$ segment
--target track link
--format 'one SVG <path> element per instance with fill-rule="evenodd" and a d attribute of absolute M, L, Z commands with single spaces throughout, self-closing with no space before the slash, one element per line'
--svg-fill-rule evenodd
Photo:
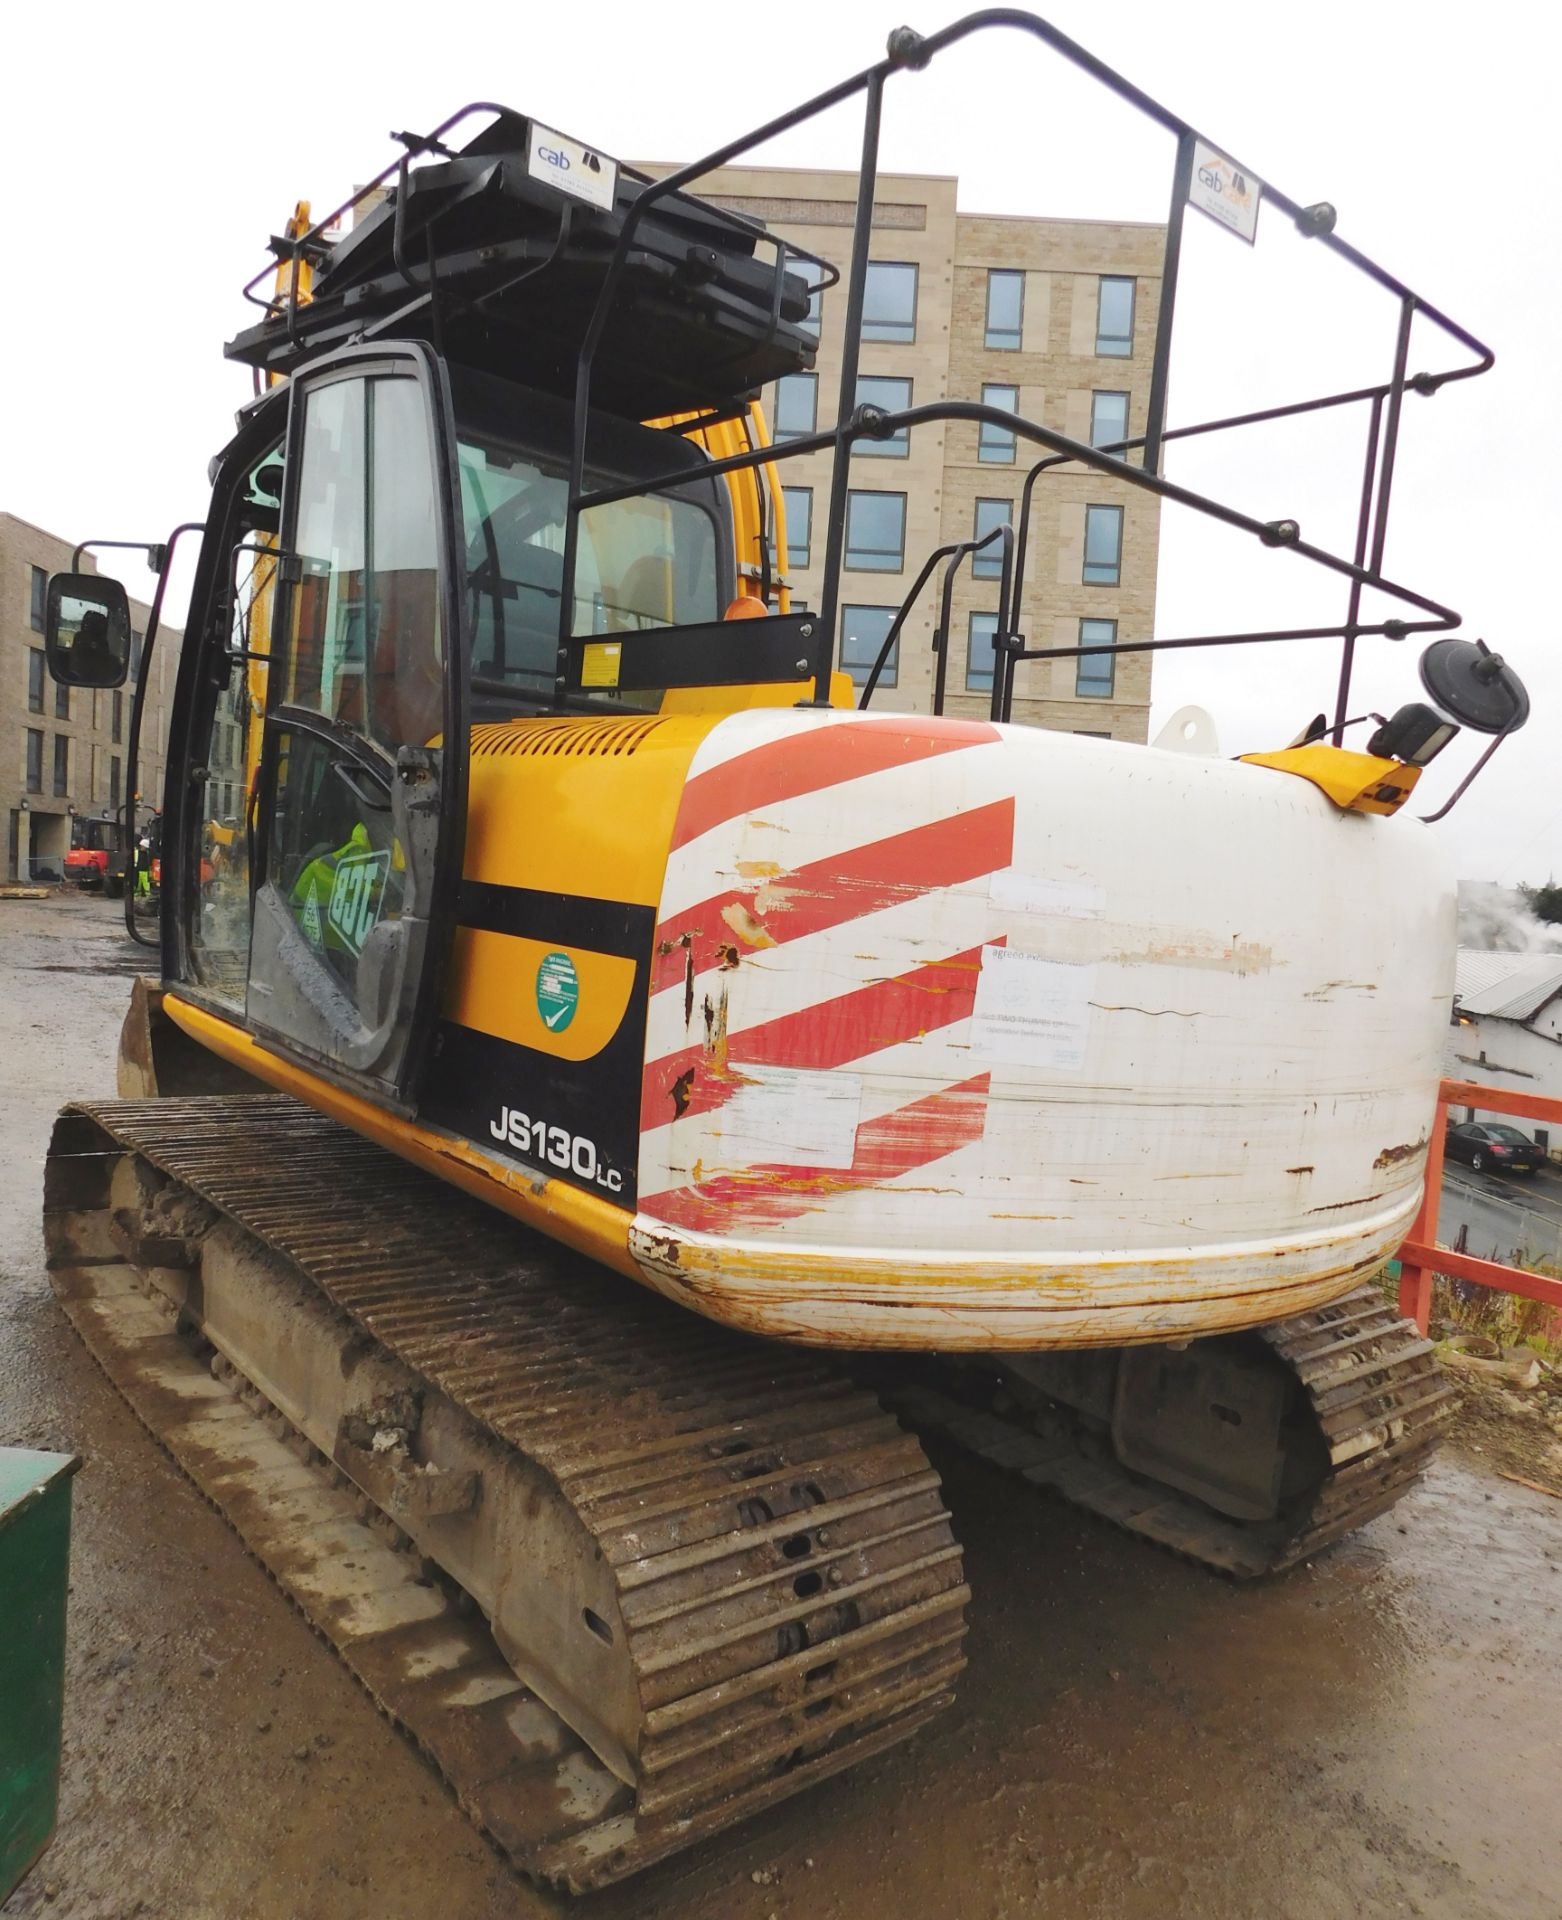
<path fill-rule="evenodd" d="M 1369 1285 L 1362 1285 L 1335 1302 L 1260 1330 L 1263 1339 L 1294 1375 L 1321 1434 L 1328 1465 L 1320 1478 L 1273 1521 L 1243 1522 L 1218 1514 L 1201 1502 L 1125 1468 L 1112 1457 L 1099 1430 L 1056 1401 L 1044 1399 L 1015 1380 L 989 1375 L 978 1399 L 971 1372 L 961 1372 L 958 1395 L 920 1383 L 895 1387 L 885 1396 L 915 1429 L 941 1434 L 987 1461 L 1176 1554 L 1239 1579 L 1271 1574 L 1297 1564 L 1393 1506 L 1422 1474 L 1453 1411 L 1454 1397 L 1434 1361 L 1432 1346 Z"/>
<path fill-rule="evenodd" d="M 698 1320 L 483 1208 L 289 1098 L 268 1096 L 74 1105 L 57 1122 L 45 1183 L 50 1274 L 69 1316 L 121 1390 L 522 1871 L 575 1892 L 620 1879 L 906 1737 L 946 1704 L 961 1665 L 967 1588 L 936 1478 L 915 1438 L 834 1366 Z M 470 1582 L 492 1626 L 360 1518 L 359 1488 L 456 1581 L 485 1522 L 500 1529 L 491 1583 Z M 552 1557 L 558 1566 L 520 1607 L 504 1591 L 513 1569 Z M 505 1513 L 542 1515 L 536 1529 L 492 1517 L 509 1476 L 524 1496 Z M 303 1436 L 295 1448 L 277 1438 L 282 1416 Z M 598 1670 L 606 1698 L 600 1717 L 589 1691 Z"/>

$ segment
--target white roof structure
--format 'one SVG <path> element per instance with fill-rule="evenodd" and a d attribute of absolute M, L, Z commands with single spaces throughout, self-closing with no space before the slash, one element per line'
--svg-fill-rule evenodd
<path fill-rule="evenodd" d="M 1532 1018 L 1549 1000 L 1562 991 L 1562 953 L 1524 954 L 1460 948 L 1457 955 L 1455 999 L 1462 1014 L 1485 1015 L 1522 1022 Z"/>

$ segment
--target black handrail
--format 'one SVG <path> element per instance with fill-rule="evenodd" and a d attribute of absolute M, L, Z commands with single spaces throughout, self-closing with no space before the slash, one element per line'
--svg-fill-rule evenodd
<path fill-rule="evenodd" d="M 587 507 L 656 490 L 663 478 L 621 489 L 584 490 L 593 364 L 640 219 L 654 202 L 860 93 L 864 97 L 862 155 L 854 219 L 838 419 L 832 430 L 710 464 L 712 476 L 828 448 L 832 453 L 822 593 L 813 658 L 815 704 L 825 703 L 834 660 L 851 446 L 858 437 L 944 420 L 981 421 L 1053 449 L 1057 461 L 1077 461 L 1300 555 L 1350 582 L 1346 621 L 1316 632 L 1345 641 L 1335 723 L 1345 714 L 1355 640 L 1368 632 L 1434 631 L 1461 624 L 1456 611 L 1384 577 L 1381 571 L 1400 410 L 1407 385 L 1426 394 L 1489 369 L 1494 355 L 1474 335 L 1335 233 L 1333 207 L 1299 203 L 1250 168 L 1267 202 L 1292 219 L 1301 233 L 1370 278 L 1400 303 L 1401 323 L 1393 374 L 1384 385 L 1269 408 L 1192 428 L 1167 429 L 1164 414 L 1181 233 L 1196 142 L 1226 151 L 1051 24 L 1023 10 L 989 7 L 925 37 L 903 28 L 890 35 L 885 59 L 643 188 L 628 208 L 578 356 L 556 691 L 567 691 L 578 515 Z M 1177 142 L 1146 433 L 1118 448 L 1144 448 L 1144 464 L 1135 467 L 1012 414 L 966 402 L 946 402 L 873 419 L 853 403 L 878 155 L 880 109 L 885 81 L 898 72 L 923 69 L 941 52 L 972 35 L 994 29 L 1016 30 L 1040 40 L 1174 136 Z M 1303 540 L 1294 521 L 1262 521 L 1208 495 L 1167 482 L 1159 471 L 1164 442 L 1228 426 L 1286 417 L 1355 401 L 1370 403 L 1372 450 L 1365 467 L 1358 544 L 1350 560 Z M 1408 334 L 1417 313 L 1473 356 L 1472 363 L 1408 376 Z M 1006 628 L 995 664 L 994 706 L 1009 709 L 1015 660 L 1104 648 L 1026 650 Z M 1428 617 L 1363 626 L 1359 620 L 1361 592 L 1370 586 Z M 1014 559 L 1016 578 L 1022 578 L 1035 471 L 1028 476 Z M 1180 642 L 1126 643 L 1120 650 L 1153 651 L 1165 646 L 1281 637 L 1278 633 Z M 897 634 L 931 570 L 925 567 L 891 631 Z"/>

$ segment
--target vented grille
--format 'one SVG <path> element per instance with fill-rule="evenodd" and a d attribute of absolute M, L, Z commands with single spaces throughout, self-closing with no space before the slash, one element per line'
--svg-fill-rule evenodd
<path fill-rule="evenodd" d="M 472 729 L 470 750 L 473 756 L 516 755 L 583 756 L 614 756 L 632 754 L 665 722 L 654 716 L 630 719 L 564 716 L 477 725 Z"/>

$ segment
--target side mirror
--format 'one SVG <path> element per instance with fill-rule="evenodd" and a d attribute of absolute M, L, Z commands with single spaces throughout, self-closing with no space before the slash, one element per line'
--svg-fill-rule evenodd
<path fill-rule="evenodd" d="M 121 582 L 91 574 L 69 573 L 52 576 L 48 583 L 45 632 L 48 667 L 53 679 L 67 685 L 113 689 L 124 684 L 130 666 L 131 632 L 128 598 Z"/>

